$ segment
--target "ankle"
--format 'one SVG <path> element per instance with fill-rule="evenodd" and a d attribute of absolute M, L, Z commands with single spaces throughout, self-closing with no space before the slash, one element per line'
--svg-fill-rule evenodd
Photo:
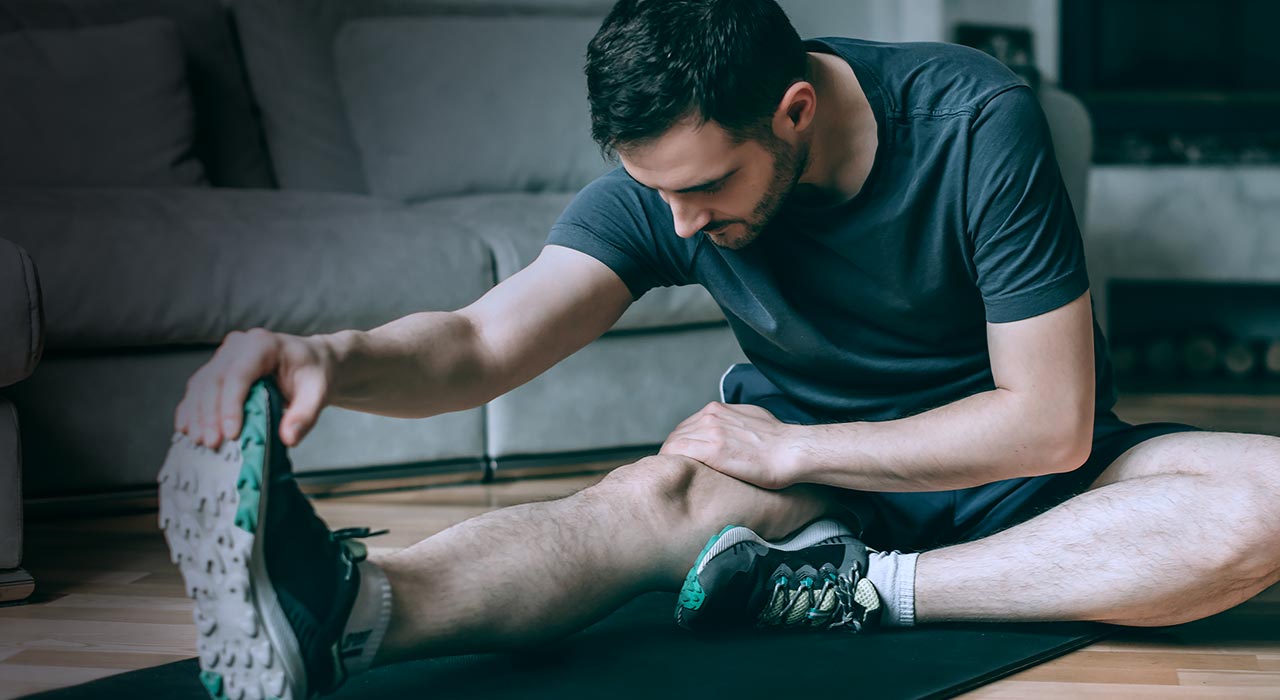
<path fill-rule="evenodd" d="M 372 665 L 389 627 L 392 609 L 392 592 L 389 580 L 381 567 L 372 561 L 366 559 L 357 563 L 360 579 L 359 590 L 342 633 L 340 652 L 348 676 L 366 672 Z"/>
<path fill-rule="evenodd" d="M 882 604 L 881 625 L 888 627 L 906 627 L 915 625 L 915 579 L 916 565 L 919 554 L 915 553 L 904 554 L 898 551 L 869 553 L 867 577 L 876 588 Z"/>

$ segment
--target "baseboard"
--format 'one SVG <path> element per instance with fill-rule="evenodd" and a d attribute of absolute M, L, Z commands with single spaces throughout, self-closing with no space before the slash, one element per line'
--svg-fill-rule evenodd
<path fill-rule="evenodd" d="M 25 602 L 32 594 L 35 588 L 35 583 L 33 578 L 28 572 L 21 568 L 0 570 L 0 606 L 20 604 Z"/>
<path fill-rule="evenodd" d="M 547 455 L 508 455 L 492 460 L 488 480 L 500 481 L 534 477 L 535 478 L 607 471 L 657 453 L 660 445 L 644 445 L 569 453 L 562 453 Z"/>
<path fill-rule="evenodd" d="M 298 485 L 308 496 L 320 498 L 442 487 L 464 484 L 603 472 L 657 452 L 657 446 L 649 445 L 546 455 L 511 455 L 492 460 L 488 468 L 479 460 L 474 459 L 301 472 L 297 473 Z M 157 512 L 158 502 L 155 486 L 122 489 L 106 492 L 75 493 L 49 496 L 29 497 L 24 500 L 25 519 L 30 523 L 93 517 Z"/>
<path fill-rule="evenodd" d="M 297 481 L 302 491 L 310 496 L 319 497 L 442 486 L 464 483 L 479 483 L 484 475 L 480 460 L 466 459 L 443 462 L 430 462 L 333 470 L 297 472 Z M 159 510 L 156 486 L 125 488 L 113 491 L 78 493 L 24 498 L 24 514 L 27 522 L 42 522 L 91 517 L 123 515 L 153 512 Z"/>

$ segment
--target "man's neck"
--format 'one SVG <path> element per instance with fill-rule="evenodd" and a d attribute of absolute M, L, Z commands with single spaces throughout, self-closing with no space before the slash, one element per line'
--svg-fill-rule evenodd
<path fill-rule="evenodd" d="M 809 145 L 808 163 L 795 191 L 805 203 L 834 204 L 848 200 L 860 192 L 870 172 L 878 144 L 875 114 L 851 67 L 839 56 L 822 53 L 808 53 L 811 80 L 818 95 L 818 110 L 813 124 L 814 135 Z"/>

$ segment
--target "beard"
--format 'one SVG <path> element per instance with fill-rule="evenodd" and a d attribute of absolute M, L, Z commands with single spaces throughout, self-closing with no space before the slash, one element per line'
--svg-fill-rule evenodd
<path fill-rule="evenodd" d="M 748 220 L 736 222 L 745 228 L 742 235 L 734 239 L 717 240 L 716 236 L 707 234 L 712 243 L 720 247 L 733 250 L 743 249 L 762 235 L 788 196 L 794 189 L 804 171 L 807 161 L 807 150 L 799 146 L 793 148 L 780 139 L 774 138 L 764 144 L 773 158 L 773 177 L 768 188 L 757 204 Z"/>

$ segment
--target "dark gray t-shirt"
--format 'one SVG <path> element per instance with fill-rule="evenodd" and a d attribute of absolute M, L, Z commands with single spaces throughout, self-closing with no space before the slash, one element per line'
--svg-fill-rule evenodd
<path fill-rule="evenodd" d="M 912 415 L 994 388 L 984 323 L 1021 320 L 1051 311 L 1079 297 L 1089 288 L 1081 238 L 1053 152 L 1047 124 L 1034 93 L 1003 65 L 974 49 L 939 43 L 892 44 L 840 38 L 807 40 L 806 49 L 837 54 L 849 62 L 869 100 L 878 125 L 878 147 L 868 179 L 858 195 L 840 204 L 806 209 L 789 200 L 758 239 L 741 250 L 720 249 L 701 234 L 685 240 L 675 234 L 671 210 L 655 191 L 641 185 L 618 167 L 581 191 L 553 226 L 547 242 L 591 254 L 615 271 L 637 299 L 653 286 L 702 284 L 718 302 L 749 360 L 790 398 L 829 421 L 886 420 Z M 1104 341 L 1095 321 L 1098 422 L 1111 421 L 1115 390 Z"/>

